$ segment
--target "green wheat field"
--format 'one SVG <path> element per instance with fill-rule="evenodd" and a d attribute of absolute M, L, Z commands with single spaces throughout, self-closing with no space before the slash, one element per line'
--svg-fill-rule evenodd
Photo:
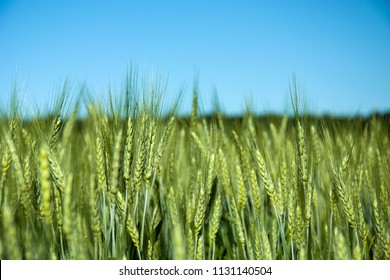
<path fill-rule="evenodd" d="M 123 93 L 119 99 L 111 98 L 106 102 L 98 102 L 92 98 L 70 107 L 66 93 L 60 93 L 47 111 L 26 118 L 17 98 L 9 108 L 2 108 L 0 119 L 0 155 L 1 159 L 0 192 L 0 259 L 62 259 L 66 260 L 93 259 L 107 260 L 112 259 L 203 259 L 226 260 L 251 259 L 265 260 L 390 259 L 390 166 L 389 119 L 388 115 L 365 117 L 321 117 L 302 113 L 299 94 L 291 90 L 293 115 L 256 115 L 248 111 L 237 117 L 229 117 L 219 111 L 207 116 L 200 112 L 196 92 L 193 96 L 192 114 L 187 117 L 178 114 L 175 104 L 168 113 L 163 113 L 159 90 L 153 87 L 147 95 L 134 89 Z M 83 103 L 87 112 L 80 117 L 79 111 Z"/>

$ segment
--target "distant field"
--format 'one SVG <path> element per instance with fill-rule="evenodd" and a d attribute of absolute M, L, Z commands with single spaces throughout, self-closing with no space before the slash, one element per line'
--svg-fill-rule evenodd
<path fill-rule="evenodd" d="M 390 148 L 389 137 L 390 119 L 388 115 L 357 118 L 310 117 L 300 113 L 295 103 L 295 116 L 256 116 L 247 112 L 238 118 L 229 118 L 219 113 L 206 117 L 198 113 L 197 98 L 194 94 L 192 116 L 185 118 L 173 113 L 162 118 L 158 103 L 151 100 L 138 106 L 128 100 L 120 107 L 90 102 L 86 117 L 77 118 L 77 111 L 64 116 L 64 102 L 60 100 L 52 109 L 51 116 L 38 116 L 25 121 L 20 109 L 11 109 L 8 115 L 0 117 L 0 153 L 2 164 L 0 183 L 0 259 L 291 259 L 390 259 Z"/>

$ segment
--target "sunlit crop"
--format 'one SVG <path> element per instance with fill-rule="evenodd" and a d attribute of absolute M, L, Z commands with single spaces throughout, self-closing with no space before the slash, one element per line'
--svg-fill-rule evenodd
<path fill-rule="evenodd" d="M 291 116 L 258 116 L 247 111 L 239 118 L 229 117 L 220 112 L 207 116 L 201 114 L 198 109 L 197 95 L 194 94 L 192 113 L 189 117 L 178 115 L 174 109 L 169 113 L 162 113 L 159 92 L 139 92 L 134 89 L 116 103 L 111 100 L 99 103 L 94 100 L 86 101 L 87 113 L 82 116 L 78 116 L 79 105 L 66 111 L 66 93 L 60 95 L 48 114 L 39 114 L 25 119 L 22 106 L 13 106 L 0 117 L 0 154 L 2 165 L 0 181 L 0 259 L 282 259 L 390 259 L 390 223 L 390 166 L 389 119 L 385 117 L 345 118 L 309 116 L 299 110 L 298 93 L 292 92 L 295 114 Z"/>

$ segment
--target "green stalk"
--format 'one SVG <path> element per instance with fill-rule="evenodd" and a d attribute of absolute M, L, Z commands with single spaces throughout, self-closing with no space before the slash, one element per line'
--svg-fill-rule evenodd
<path fill-rule="evenodd" d="M 280 215 L 279 215 L 276 207 L 274 203 L 274 209 L 276 216 L 277 220 L 281 235 L 282 239 L 282 248 L 284 256 L 284 259 L 288 260 L 287 259 L 287 248 L 286 243 L 285 234 L 283 226 L 281 222 Z"/>

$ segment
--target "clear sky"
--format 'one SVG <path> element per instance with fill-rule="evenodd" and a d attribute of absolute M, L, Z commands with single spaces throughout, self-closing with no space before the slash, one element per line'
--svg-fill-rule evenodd
<path fill-rule="evenodd" d="M 248 102 L 258 112 L 285 112 L 290 103 L 289 85 L 294 74 L 298 77 L 311 110 L 320 113 L 368 113 L 373 110 L 385 111 L 390 109 L 390 5 L 388 0 L 266 1 L 233 0 L 218 1 L 131 1 L 25 0 L 0 0 L 0 106 L 6 104 L 15 82 L 21 88 L 27 104 L 41 104 L 53 95 L 58 84 L 66 77 L 70 78 L 76 92 L 84 82 L 95 95 L 106 96 L 109 83 L 119 91 L 126 76 L 128 65 L 134 65 L 142 75 L 149 75 L 154 71 L 168 81 L 167 103 L 184 86 L 182 112 L 190 111 L 194 80 L 199 82 L 199 98 L 204 112 L 211 110 L 215 91 L 225 112 L 233 114 L 242 112 Z"/>

